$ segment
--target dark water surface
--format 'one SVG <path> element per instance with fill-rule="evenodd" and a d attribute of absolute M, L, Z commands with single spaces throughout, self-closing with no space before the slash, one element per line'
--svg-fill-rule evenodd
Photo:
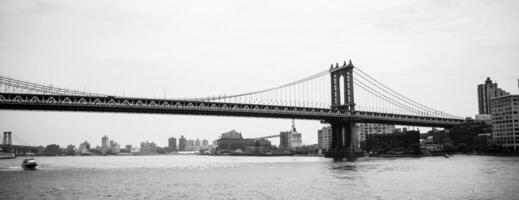
<path fill-rule="evenodd" d="M 352 162 L 335 162 L 329 159 L 313 157 L 220 157 L 185 155 L 170 155 L 166 156 L 135 156 L 35 157 L 40 167 L 35 171 L 23 171 L 19 165 L 23 159 L 0 160 L 0 199 L 519 199 L 519 157 L 462 156 L 457 155 L 450 158 L 436 157 L 414 158 L 362 158 Z"/>

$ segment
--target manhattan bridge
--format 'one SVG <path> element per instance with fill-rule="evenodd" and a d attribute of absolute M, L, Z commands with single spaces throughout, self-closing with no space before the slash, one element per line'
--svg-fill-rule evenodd
<path fill-rule="evenodd" d="M 462 122 L 462 118 L 429 107 L 413 100 L 392 89 L 353 65 L 351 60 L 340 65 L 336 64 L 323 71 L 299 80 L 275 87 L 240 94 L 212 96 L 198 98 L 152 98 L 119 96 L 72 90 L 19 80 L 10 77 L 0 76 L 0 109 L 15 110 L 104 112 L 166 114 L 206 115 L 225 116 L 260 117 L 319 120 L 323 123 L 329 123 L 332 128 L 332 146 L 326 157 L 349 157 L 355 151 L 353 143 L 355 123 L 372 123 L 449 128 Z"/>

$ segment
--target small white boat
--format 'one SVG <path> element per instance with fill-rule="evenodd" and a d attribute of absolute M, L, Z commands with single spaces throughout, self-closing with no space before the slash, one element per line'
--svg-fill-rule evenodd
<path fill-rule="evenodd" d="M 21 165 L 22 168 L 26 170 L 33 170 L 35 169 L 37 165 L 36 161 L 32 158 L 26 158 L 28 159 L 24 159 Z"/>

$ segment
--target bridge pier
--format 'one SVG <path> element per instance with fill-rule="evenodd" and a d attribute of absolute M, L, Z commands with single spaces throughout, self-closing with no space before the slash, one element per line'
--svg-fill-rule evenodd
<path fill-rule="evenodd" d="M 330 158 L 351 158 L 355 157 L 354 140 L 355 122 L 350 121 L 346 120 L 341 120 L 339 121 L 334 121 L 330 122 L 332 130 L 332 141 L 331 148 L 326 152 L 325 157 Z"/>

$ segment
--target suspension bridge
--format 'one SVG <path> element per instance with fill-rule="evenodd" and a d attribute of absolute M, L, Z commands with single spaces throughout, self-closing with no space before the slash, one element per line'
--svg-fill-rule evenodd
<path fill-rule="evenodd" d="M 153 98 L 118 96 L 67 89 L 24 81 L 0 75 L 0 109 L 15 110 L 68 111 L 135 113 L 204 115 L 256 117 L 320 120 L 332 126 L 332 149 L 327 156 L 332 157 L 345 157 L 355 151 L 353 141 L 354 123 L 375 123 L 449 128 L 462 122 L 462 118 L 432 108 L 415 101 L 388 87 L 360 69 L 354 66 L 351 60 L 340 65 L 336 63 L 323 71 L 299 80 L 282 85 L 265 89 L 238 94 L 210 96 L 198 98 Z"/>

